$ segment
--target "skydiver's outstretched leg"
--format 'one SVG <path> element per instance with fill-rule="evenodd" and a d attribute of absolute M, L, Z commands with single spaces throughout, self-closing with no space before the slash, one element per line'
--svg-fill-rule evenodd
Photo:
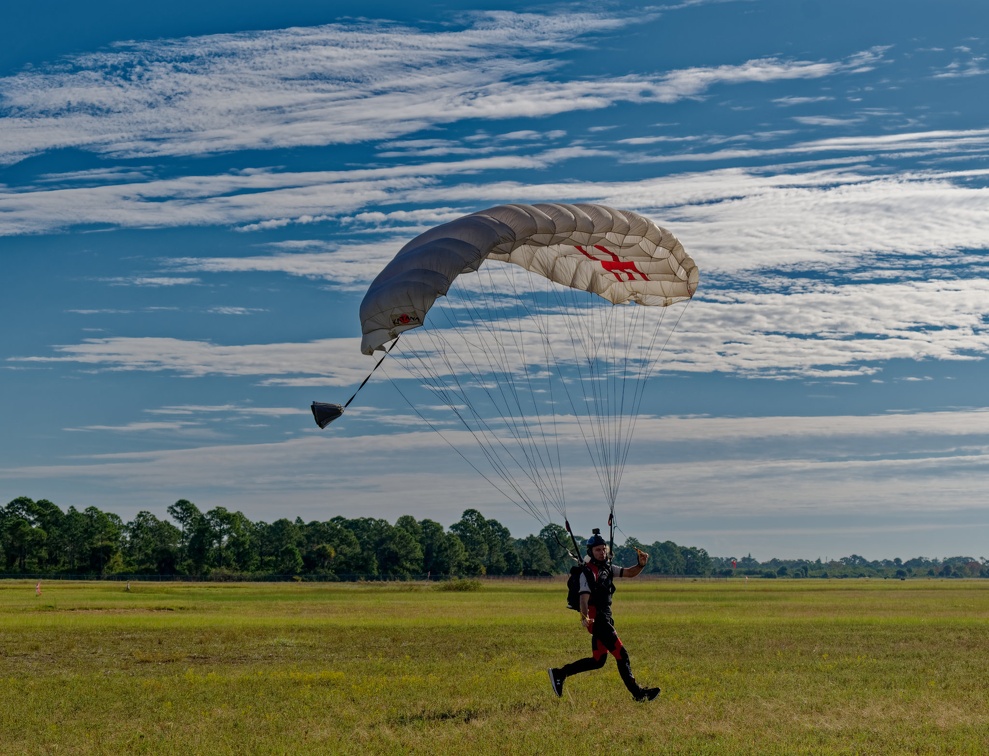
<path fill-rule="evenodd" d="M 639 685 L 635 679 L 631 669 L 630 658 L 626 649 L 622 647 L 616 657 L 619 673 L 626 687 L 636 701 L 650 701 L 654 699 L 660 694 L 660 687 L 644 688 Z"/>
<path fill-rule="evenodd" d="M 566 665 L 559 670 L 564 678 L 578 673 L 600 669 L 605 666 L 607 658 L 607 651 L 595 638 L 592 642 L 592 656 L 575 661 Z"/>
<path fill-rule="evenodd" d="M 602 668 L 606 663 L 608 650 L 595 636 L 592 640 L 592 656 L 575 661 L 565 665 L 561 668 L 549 668 L 549 675 L 552 687 L 557 696 L 562 696 L 563 684 L 567 677 L 573 675 Z"/>
<path fill-rule="evenodd" d="M 632 672 L 629 654 L 611 624 L 605 626 L 599 636 L 602 649 L 606 649 L 615 657 L 619 673 L 623 682 L 636 701 L 652 700 L 661 693 L 659 688 L 643 688 L 637 682 Z"/>

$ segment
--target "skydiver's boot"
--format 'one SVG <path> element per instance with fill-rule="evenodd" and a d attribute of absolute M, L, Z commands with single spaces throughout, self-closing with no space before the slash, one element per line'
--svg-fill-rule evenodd
<path fill-rule="evenodd" d="M 659 687 L 653 687 L 649 688 L 641 688 L 640 693 L 634 696 L 635 700 L 641 702 L 654 700 L 660 694 L 661 690 Z"/>
<path fill-rule="evenodd" d="M 557 697 L 562 697 L 563 686 L 565 679 L 565 677 L 559 669 L 551 668 L 548 671 L 552 689 Z"/>
<path fill-rule="evenodd" d="M 619 673 L 625 685 L 636 701 L 650 701 L 654 699 L 660 694 L 660 687 L 644 688 L 639 685 L 635 679 L 631 669 L 630 660 L 627 650 L 622 647 L 620 656 L 616 658 Z"/>

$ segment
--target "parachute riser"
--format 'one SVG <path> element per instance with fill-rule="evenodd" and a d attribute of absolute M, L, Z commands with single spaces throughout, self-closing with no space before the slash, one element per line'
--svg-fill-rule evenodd
<path fill-rule="evenodd" d="M 565 519 L 565 526 L 568 533 L 569 534 L 574 547 L 574 551 L 572 556 L 576 562 L 581 563 L 582 559 L 580 555 L 580 549 L 570 525 L 569 521 Z"/>
<path fill-rule="evenodd" d="M 399 335 L 395 339 L 382 356 L 368 375 L 357 388 L 354 393 L 343 406 L 345 410 L 360 391 L 369 380 L 391 351 L 399 341 Z"/>
<path fill-rule="evenodd" d="M 375 372 L 398 342 L 397 336 L 374 367 L 361 383 L 344 405 L 331 404 L 316 402 L 312 403 L 311 408 L 314 418 L 318 426 L 322 429 L 341 416 L 357 395 L 361 389 L 365 386 Z"/>
<path fill-rule="evenodd" d="M 615 528 L 613 511 L 609 513 L 608 523 L 609 527 L 609 555 L 608 559 L 609 565 L 612 563 L 614 552 L 614 534 Z"/>

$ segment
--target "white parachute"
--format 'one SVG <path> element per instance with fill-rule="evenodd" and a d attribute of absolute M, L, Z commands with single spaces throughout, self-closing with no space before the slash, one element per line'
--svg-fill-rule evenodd
<path fill-rule="evenodd" d="M 586 448 L 612 515 L 647 380 L 660 368 L 660 357 L 680 317 L 663 326 L 668 306 L 691 299 L 698 285 L 698 268 L 672 233 L 634 212 L 590 204 L 500 205 L 436 227 L 407 243 L 373 281 L 360 307 L 365 354 L 383 349 L 403 335 L 392 357 L 448 408 L 475 439 L 475 455 L 459 444 L 450 444 L 496 488 L 544 524 L 554 520 L 553 510 L 566 519 L 565 467 L 573 465 L 573 444 Z M 425 422 L 444 434 L 443 422 L 430 417 L 421 403 L 409 402 Z"/>

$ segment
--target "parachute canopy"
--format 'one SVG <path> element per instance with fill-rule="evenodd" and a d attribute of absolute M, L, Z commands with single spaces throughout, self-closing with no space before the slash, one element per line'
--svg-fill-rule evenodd
<path fill-rule="evenodd" d="M 439 432 L 462 458 L 500 492 L 545 524 L 557 519 L 551 509 L 567 521 L 567 490 L 586 496 L 596 475 L 612 515 L 628 456 L 647 464 L 654 459 L 649 448 L 633 454 L 632 437 L 643 401 L 654 410 L 674 396 L 645 392 L 648 379 L 666 365 L 664 357 L 683 309 L 668 306 L 691 299 L 698 285 L 698 269 L 673 234 L 638 214 L 595 204 L 499 205 L 428 230 L 404 246 L 373 281 L 360 307 L 364 354 L 397 346 L 389 363 L 401 368 L 428 393 L 411 399 L 399 381 L 392 382 L 424 424 Z M 665 313 L 672 308 L 680 313 L 664 326 Z M 685 352 L 685 345 L 674 342 L 671 350 Z M 436 412 L 442 404 L 450 413 Z"/>
<path fill-rule="evenodd" d="M 369 355 L 405 331 L 422 326 L 437 296 L 446 295 L 453 281 L 462 273 L 477 271 L 486 260 L 507 261 L 563 286 L 596 294 L 614 305 L 628 303 L 662 307 L 691 298 L 698 285 L 698 269 L 673 234 L 637 213 L 594 204 L 544 204 L 536 205 L 502 205 L 468 215 L 425 232 L 405 245 L 372 283 L 359 309 L 363 332 L 362 351 Z"/>

